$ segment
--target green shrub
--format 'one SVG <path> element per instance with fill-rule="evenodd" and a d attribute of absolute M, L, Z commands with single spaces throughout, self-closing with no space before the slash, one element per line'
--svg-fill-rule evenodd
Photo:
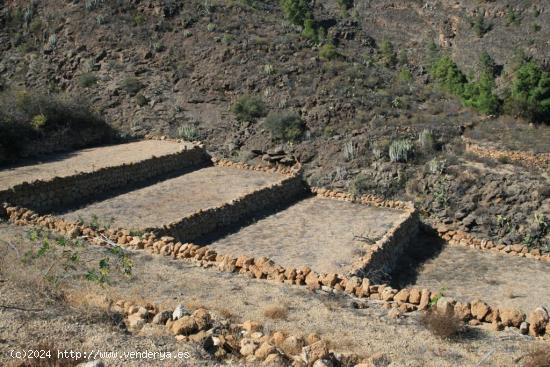
<path fill-rule="evenodd" d="M 478 16 L 470 23 L 472 28 L 476 34 L 480 38 L 492 29 L 492 25 L 485 22 L 485 18 L 483 14 L 481 14 Z"/>
<path fill-rule="evenodd" d="M 322 46 L 321 46 L 319 50 L 319 57 L 323 60 L 331 60 L 336 58 L 340 56 L 340 55 L 333 44 L 326 44 Z"/>
<path fill-rule="evenodd" d="M 447 91 L 460 96 L 462 95 L 465 85 L 467 81 L 465 76 L 454 62 L 449 56 L 443 56 L 434 63 L 431 69 L 431 74 L 440 87 Z"/>
<path fill-rule="evenodd" d="M 137 78 L 132 77 L 128 77 L 122 81 L 121 86 L 130 96 L 133 96 L 137 94 L 144 86 Z"/>
<path fill-rule="evenodd" d="M 65 137 L 72 143 L 64 148 L 79 147 L 91 144 L 97 144 L 107 141 L 114 135 L 112 129 L 90 107 L 87 101 L 80 98 L 73 98 L 62 95 L 49 95 L 36 92 L 14 92 L 9 90 L 0 93 L 0 162 L 20 158 L 23 153 L 28 154 L 30 146 L 37 155 L 41 150 L 41 143 L 52 136 L 56 138 Z"/>
<path fill-rule="evenodd" d="M 187 141 L 195 141 L 199 140 L 200 136 L 198 131 L 195 126 L 187 124 L 186 125 L 182 125 L 178 127 L 178 129 L 177 133 L 178 137 Z"/>
<path fill-rule="evenodd" d="M 79 85 L 84 88 L 86 88 L 92 86 L 96 84 L 98 79 L 97 78 L 94 73 L 84 73 L 79 76 Z"/>
<path fill-rule="evenodd" d="M 291 142 L 300 139 L 305 129 L 305 125 L 298 114 L 291 112 L 284 113 L 273 113 L 268 115 L 265 122 L 265 126 L 269 131 L 273 139 L 278 140 Z"/>
<path fill-rule="evenodd" d="M 500 101 L 497 96 L 493 93 L 494 87 L 494 80 L 489 75 L 483 74 L 478 81 L 465 84 L 462 99 L 464 105 L 475 108 L 477 110 L 485 114 L 495 114 L 498 112 L 500 105 Z"/>
<path fill-rule="evenodd" d="M 354 0 L 337 0 L 338 5 L 342 8 L 347 10 L 348 9 L 352 8 L 354 4 Z"/>
<path fill-rule="evenodd" d="M 392 43 L 388 40 L 383 40 L 381 44 L 379 49 L 380 57 L 381 62 L 386 66 L 390 67 L 395 65 L 397 62 L 397 55 L 394 49 L 394 47 Z"/>
<path fill-rule="evenodd" d="M 303 27 L 305 23 L 306 19 L 312 19 L 312 9 L 309 0 L 281 0 L 280 5 L 287 19 L 294 24 Z"/>
<path fill-rule="evenodd" d="M 395 140 L 390 144 L 389 149 L 389 153 L 390 161 L 395 162 L 405 162 L 409 161 L 412 157 L 414 152 L 414 146 L 410 141 L 406 140 Z"/>
<path fill-rule="evenodd" d="M 418 143 L 423 150 L 430 151 L 434 149 L 435 144 L 435 140 L 432 133 L 429 129 L 423 129 L 419 135 L 418 142 Z"/>
<path fill-rule="evenodd" d="M 529 61 L 523 63 L 515 73 L 511 89 L 511 93 L 509 102 L 514 111 L 525 117 L 534 121 L 550 122 L 550 74 L 544 72 L 534 61 Z"/>
<path fill-rule="evenodd" d="M 412 80 L 413 82 L 413 76 L 411 72 L 408 68 L 404 67 L 402 68 L 401 68 L 398 74 L 398 81 L 404 83 L 410 83 Z"/>
<path fill-rule="evenodd" d="M 243 122 L 253 122 L 262 117 L 266 116 L 267 110 L 265 104 L 260 97 L 245 95 L 239 98 L 232 107 L 232 111 L 235 115 L 238 121 Z"/>

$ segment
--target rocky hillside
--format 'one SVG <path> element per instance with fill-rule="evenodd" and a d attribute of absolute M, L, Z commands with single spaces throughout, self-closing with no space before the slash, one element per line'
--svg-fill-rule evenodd
<path fill-rule="evenodd" d="M 513 89 L 521 66 L 530 61 L 541 72 L 550 66 L 550 11 L 543 0 L 468 1 L 414 1 L 408 0 L 318 1 L 309 6 L 309 14 L 295 25 L 277 1 L 247 0 L 47 1 L 1 1 L 0 84 L 8 93 L 19 90 L 42 90 L 48 93 L 62 93 L 87 98 L 110 125 L 129 137 L 160 135 L 205 141 L 212 152 L 239 160 L 299 161 L 306 166 L 306 178 L 314 185 L 416 200 L 427 218 L 508 243 L 522 242 L 549 251 L 550 195 L 547 168 L 484 158 L 466 152 L 461 136 L 465 134 L 483 144 L 493 141 L 501 149 L 529 150 L 535 153 L 550 153 L 550 129 L 542 124 L 528 125 L 530 116 L 547 117 L 544 113 L 534 113 L 519 103 Z M 435 63 L 446 55 L 452 63 L 446 66 L 443 78 L 431 72 Z M 546 86 L 540 82 L 540 98 L 550 98 Z M 481 82 L 489 64 L 491 77 L 487 84 Z M 485 101 L 491 102 L 489 115 L 477 111 L 488 111 Z"/>

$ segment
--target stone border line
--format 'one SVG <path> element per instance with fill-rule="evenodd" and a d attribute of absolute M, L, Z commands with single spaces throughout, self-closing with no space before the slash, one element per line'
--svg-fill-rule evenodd
<path fill-rule="evenodd" d="M 286 268 L 265 257 L 255 257 L 223 255 L 208 247 L 189 243 L 175 242 L 174 238 L 166 236 L 159 239 L 154 233 L 146 233 L 141 237 L 133 236 L 126 230 L 100 230 L 84 226 L 77 222 L 71 222 L 48 215 L 43 216 L 35 213 L 28 209 L 4 205 L 0 214 L 8 218 L 11 223 L 18 225 L 38 225 L 71 237 L 85 236 L 93 243 L 100 246 L 113 242 L 121 246 L 136 250 L 144 250 L 150 253 L 180 259 L 205 268 L 216 267 L 221 271 L 241 274 L 251 278 L 272 280 L 283 283 L 305 286 L 314 291 L 321 290 L 329 293 L 350 295 L 359 298 L 384 301 L 384 306 L 396 311 L 390 311 L 397 317 L 404 313 L 420 310 L 426 311 L 433 306 L 439 312 L 456 317 L 474 326 L 483 323 L 490 323 L 496 332 L 507 326 L 519 328 L 522 333 L 537 336 L 550 335 L 549 313 L 543 306 L 538 307 L 527 315 L 520 310 L 513 308 L 497 308 L 477 299 L 470 302 L 458 302 L 428 289 L 408 288 L 397 290 L 385 284 L 374 284 L 367 278 L 330 273 L 318 273 L 305 266 L 298 268 L 291 267 Z"/>
<path fill-rule="evenodd" d="M 383 237 L 367 248 L 366 254 L 352 264 L 352 273 L 356 275 L 368 277 L 372 280 L 378 281 L 393 270 L 399 257 L 410 243 L 410 240 L 414 238 L 418 232 L 420 222 L 418 213 L 412 203 L 393 200 L 385 200 L 379 197 L 372 195 L 367 195 L 356 198 L 351 194 L 314 187 L 312 190 L 317 196 L 344 201 L 379 207 L 403 210 L 404 214 L 401 218 L 400 222 L 385 233 Z"/>
<path fill-rule="evenodd" d="M 521 151 L 505 150 L 496 150 L 482 147 L 472 141 L 471 139 L 463 138 L 466 145 L 466 152 L 472 153 L 476 155 L 498 160 L 503 159 L 507 159 L 513 162 L 526 166 L 536 166 L 540 168 L 548 168 L 550 165 L 550 153 L 533 153 Z"/>
<path fill-rule="evenodd" d="M 0 192 L 0 202 L 8 202 L 41 211 L 50 211 L 94 197 L 99 193 L 128 186 L 142 181 L 188 168 L 198 167 L 208 163 L 208 158 L 205 148 L 197 145 L 189 149 L 182 147 L 182 151 L 158 157 L 149 158 L 141 161 L 110 167 L 106 167 L 90 172 L 83 172 L 64 177 L 55 177 L 49 180 L 36 180 L 29 183 L 25 182 L 18 184 Z"/>
<path fill-rule="evenodd" d="M 497 244 L 490 240 L 480 239 L 468 233 L 458 230 L 452 230 L 443 224 L 438 224 L 435 228 L 441 238 L 445 240 L 452 245 L 467 247 L 484 251 L 507 255 L 529 258 L 541 261 L 550 262 L 550 253 L 543 254 L 540 249 L 536 249 L 530 250 L 526 245 L 518 244 L 509 245 Z"/>

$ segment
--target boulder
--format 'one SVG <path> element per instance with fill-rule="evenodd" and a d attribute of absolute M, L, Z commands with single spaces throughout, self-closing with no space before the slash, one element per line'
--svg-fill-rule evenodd
<path fill-rule="evenodd" d="M 521 323 L 525 321 L 525 314 L 519 310 L 514 308 L 506 308 L 504 309 L 499 309 L 500 318 L 504 326 L 511 326 L 519 328 Z"/>
<path fill-rule="evenodd" d="M 308 366 L 312 366 L 318 360 L 327 357 L 329 353 L 328 344 L 324 341 L 318 341 L 318 342 L 302 348 L 302 359 Z"/>
<path fill-rule="evenodd" d="M 471 310 L 471 306 L 469 302 L 464 303 L 460 302 L 457 302 L 454 306 L 454 315 L 458 318 L 463 321 L 467 321 L 471 319 L 472 317 Z"/>
<path fill-rule="evenodd" d="M 239 351 L 242 356 L 250 356 L 254 355 L 255 352 L 258 347 L 257 343 L 254 341 L 248 338 L 243 338 L 240 343 L 240 349 Z"/>
<path fill-rule="evenodd" d="M 278 353 L 275 353 L 268 355 L 262 364 L 262 366 L 269 367 L 284 367 L 288 366 L 287 362 L 283 356 Z"/>
<path fill-rule="evenodd" d="M 437 300 L 436 307 L 436 311 L 443 315 L 452 316 L 454 313 L 454 304 L 456 303 L 453 299 L 446 297 L 441 297 Z"/>
<path fill-rule="evenodd" d="M 407 303 L 409 301 L 410 291 L 409 289 L 405 288 L 396 293 L 393 299 L 399 304 L 403 303 Z"/>
<path fill-rule="evenodd" d="M 191 314 L 187 308 L 184 305 L 180 304 L 175 308 L 175 309 L 172 314 L 172 318 L 173 320 L 177 320 L 183 317 L 184 316 L 189 315 Z"/>
<path fill-rule="evenodd" d="M 268 343 L 264 342 L 257 348 L 254 354 L 256 358 L 260 360 L 264 360 L 268 357 L 267 356 L 271 354 L 276 353 L 276 348 Z"/>
<path fill-rule="evenodd" d="M 419 309 L 421 310 L 425 310 L 428 308 L 430 301 L 430 292 L 428 289 L 424 289 L 421 291 L 421 295 L 419 303 Z"/>
<path fill-rule="evenodd" d="M 421 296 L 421 291 L 415 288 L 412 288 L 409 293 L 409 298 L 408 302 L 416 305 L 420 304 Z"/>
<path fill-rule="evenodd" d="M 261 324 L 255 321 L 247 320 L 242 325 L 242 327 L 245 331 L 250 332 L 261 331 L 263 327 L 262 326 Z"/>
<path fill-rule="evenodd" d="M 161 325 L 165 325 L 167 321 L 171 318 L 173 313 L 170 311 L 163 311 L 158 313 L 153 317 L 152 322 L 154 324 Z"/>
<path fill-rule="evenodd" d="M 538 307 L 530 313 L 528 317 L 529 327 L 529 333 L 534 336 L 544 335 L 547 326 L 549 321 L 549 314 L 546 308 L 542 307 Z"/>
<path fill-rule="evenodd" d="M 196 322 L 194 318 L 190 316 L 183 316 L 172 323 L 171 328 L 172 333 L 176 335 L 189 335 L 194 333 L 198 331 L 198 327 Z"/>
<path fill-rule="evenodd" d="M 146 321 L 144 317 L 141 314 L 135 313 L 128 317 L 128 321 L 127 323 L 129 328 L 132 329 L 139 329 L 145 325 Z"/>
<path fill-rule="evenodd" d="M 471 304 L 471 312 L 472 316 L 476 318 L 477 320 L 482 321 L 487 315 L 490 311 L 490 307 L 484 302 L 480 300 L 476 299 Z"/>

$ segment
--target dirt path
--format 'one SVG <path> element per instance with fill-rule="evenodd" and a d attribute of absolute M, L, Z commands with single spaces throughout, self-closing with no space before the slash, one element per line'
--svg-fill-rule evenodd
<path fill-rule="evenodd" d="M 550 263 L 537 261 L 530 259 L 489 253 L 467 248 L 455 246 L 445 246 L 438 256 L 424 263 L 417 276 L 416 285 L 435 290 L 445 288 L 445 294 L 456 299 L 471 300 L 475 298 L 480 298 L 492 304 L 507 307 L 517 307 L 527 312 L 540 305 L 550 306 Z"/>
<path fill-rule="evenodd" d="M 330 272 L 344 272 L 364 247 L 364 243 L 354 239 L 354 234 L 378 238 L 400 221 L 403 213 L 397 210 L 371 207 L 328 199 L 316 198 L 308 198 L 282 211 L 259 220 L 255 223 L 242 228 L 236 233 L 209 244 L 221 253 L 236 254 L 247 254 L 251 256 L 267 256 L 283 266 L 309 266 L 317 271 Z"/>
<path fill-rule="evenodd" d="M 69 153 L 50 156 L 45 162 L 31 161 L 26 165 L 9 168 L 0 170 L 0 190 L 5 189 L 23 182 L 30 182 L 37 179 L 50 179 L 57 176 L 62 177 L 82 172 L 89 172 L 101 168 L 121 165 L 139 161 L 150 158 L 154 156 L 161 156 L 179 152 L 186 144 L 169 141 L 146 140 L 131 143 L 85 149 L 76 151 Z"/>
<path fill-rule="evenodd" d="M 160 226 L 182 218 L 198 210 L 220 205 L 247 193 L 281 180 L 283 176 L 278 174 L 221 167 L 209 167 L 198 170 L 170 179 L 102 201 L 94 203 L 74 211 L 67 212 L 64 217 L 74 220 L 81 218 L 89 222 L 94 214 L 102 221 L 109 221 L 113 218 L 113 226 L 123 228 L 140 229 Z"/>

